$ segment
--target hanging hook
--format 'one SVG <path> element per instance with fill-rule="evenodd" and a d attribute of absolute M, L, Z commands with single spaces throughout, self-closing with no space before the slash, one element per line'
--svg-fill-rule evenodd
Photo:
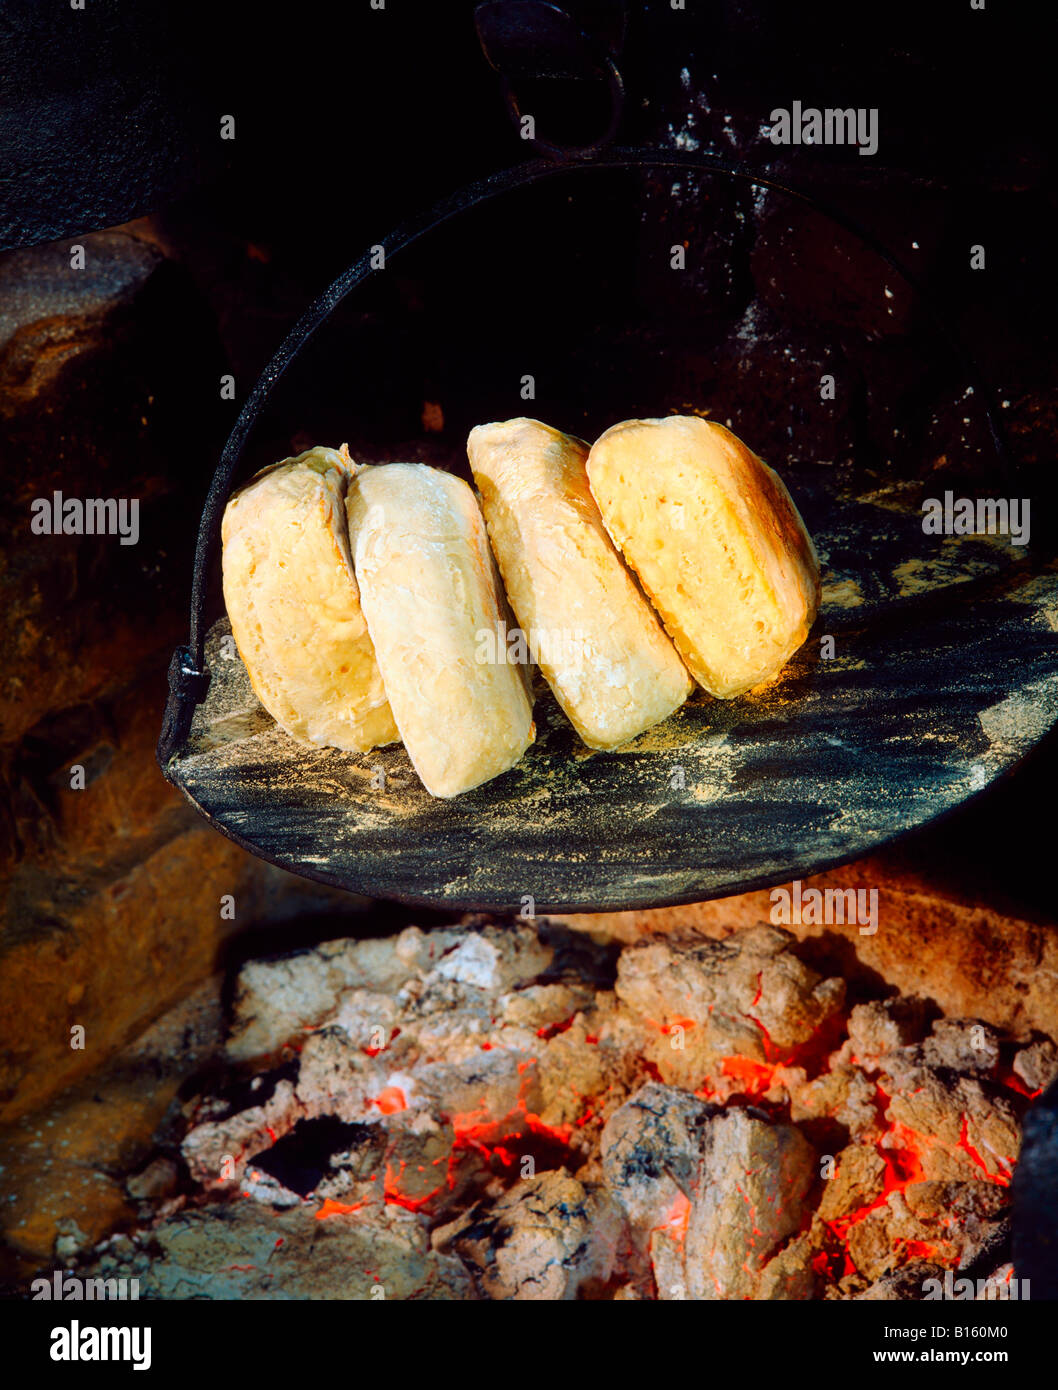
<path fill-rule="evenodd" d="M 486 0 L 475 9 L 475 25 L 484 56 L 499 76 L 502 95 L 513 125 L 535 152 L 555 161 L 581 156 L 600 150 L 614 138 L 624 109 L 625 87 L 616 59 L 624 39 L 625 7 L 621 0 L 592 5 L 590 32 L 569 12 L 543 0 Z M 524 111 L 515 88 L 517 80 L 597 81 L 604 78 L 608 84 L 609 111 L 604 131 L 588 143 L 566 144 L 535 133 L 535 120 Z M 533 135 L 525 135 L 525 119 L 534 120 Z"/>

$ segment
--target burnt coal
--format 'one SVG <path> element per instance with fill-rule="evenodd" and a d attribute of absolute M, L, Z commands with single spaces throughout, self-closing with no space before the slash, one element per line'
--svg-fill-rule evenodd
<path fill-rule="evenodd" d="M 1014 1263 L 1020 1277 L 1030 1281 L 1033 1297 L 1053 1300 L 1058 1299 L 1058 1082 L 1055 1082 L 1026 1116 L 1021 1160 L 1014 1184 L 1015 1225 L 1013 1246 Z"/>
<path fill-rule="evenodd" d="M 774 926 L 749 926 L 718 940 L 688 930 L 599 951 L 556 925 L 474 916 L 462 924 L 362 941 L 337 941 L 240 968 L 226 1052 L 237 1086 L 208 1083 L 184 1104 L 180 1146 L 191 1190 L 145 1189 L 139 1211 L 155 1213 L 125 1244 L 96 1252 L 101 1274 L 137 1274 L 148 1296 L 420 1298 L 682 1300 L 922 1298 L 925 1283 L 954 1273 L 1003 1282 L 1010 1276 L 1011 1194 L 1027 1112 L 1037 1192 L 1048 1193 L 1058 1129 L 1051 1106 L 1030 1103 L 1058 1071 L 1055 1041 L 1038 1033 L 1015 1038 L 979 1019 L 938 1016 L 936 1005 L 907 996 L 849 999 L 846 982 L 817 950 L 808 964 L 794 935 Z M 1049 1234 L 1041 1207 L 1033 1246 L 1015 1250 L 1014 1270 L 1044 1287 Z M 324 1275 L 318 1267 L 324 1238 L 342 1261 Z"/>
<path fill-rule="evenodd" d="M 250 1161 L 253 1166 L 275 1178 L 285 1188 L 303 1197 L 314 1193 L 324 1176 L 336 1170 L 353 1165 L 357 1156 L 372 1147 L 374 1128 L 366 1125 L 346 1123 L 330 1115 L 298 1121 L 292 1130 L 268 1148 L 253 1156 Z"/>

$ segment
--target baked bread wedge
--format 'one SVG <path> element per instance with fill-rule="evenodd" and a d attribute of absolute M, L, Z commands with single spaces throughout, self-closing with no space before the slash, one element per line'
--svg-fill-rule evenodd
<path fill-rule="evenodd" d="M 616 748 L 671 715 L 686 699 L 694 686 L 676 651 L 609 538 L 587 481 L 588 445 L 534 419 L 518 418 L 476 427 L 468 437 L 468 455 L 506 593 L 530 651 L 560 705 L 584 742 L 596 749 Z"/>
<path fill-rule="evenodd" d="M 775 676 L 806 639 L 819 605 L 819 566 L 813 543 L 780 477 L 725 427 L 697 416 L 625 421 L 607 430 L 591 448 L 587 468 L 590 486 L 610 535 L 638 577 L 691 674 L 708 692 L 729 699 Z"/>
<path fill-rule="evenodd" d="M 234 638 L 258 699 L 280 726 L 300 741 L 360 752 L 398 739 L 360 601 L 349 549 L 344 498 L 353 467 L 346 452 L 315 448 L 263 470 L 229 499 L 222 522 L 223 592 Z"/>
<path fill-rule="evenodd" d="M 453 798 L 506 771 L 518 761 L 535 735 L 531 701 L 521 667 L 481 660 L 483 634 L 495 633 L 507 616 L 481 513 L 471 488 L 461 479 L 420 463 L 392 463 L 365 467 L 351 483 L 347 499 L 350 540 L 365 614 L 393 714 L 410 759 L 427 790 L 437 798 Z"/>

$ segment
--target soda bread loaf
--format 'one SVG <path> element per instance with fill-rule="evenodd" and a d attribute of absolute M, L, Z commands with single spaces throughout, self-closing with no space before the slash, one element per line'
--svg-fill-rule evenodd
<path fill-rule="evenodd" d="M 492 544 L 511 606 L 534 659 L 568 718 L 586 744 L 597 749 L 616 748 L 672 714 L 685 700 L 694 686 L 671 642 L 625 567 L 605 529 L 586 477 L 587 444 L 536 420 L 519 418 L 475 427 L 468 438 L 468 454 Z"/>
<path fill-rule="evenodd" d="M 723 426 L 697 417 L 676 416 L 660 419 L 629 420 L 609 428 L 591 447 L 587 468 L 590 485 L 608 532 L 642 584 L 693 677 L 713 695 L 729 699 L 774 676 L 805 641 L 819 605 L 819 572 L 816 552 L 791 497 L 778 475 Z"/>
<path fill-rule="evenodd" d="M 490 536 L 522 634 L 566 715 L 586 743 L 601 750 L 619 747 L 679 709 L 696 679 L 710 694 L 729 699 L 775 676 L 806 638 L 819 604 L 819 561 L 796 508 L 780 478 L 728 430 L 706 419 L 678 417 L 626 421 L 607 430 L 593 447 L 527 417 L 476 427 L 466 445 L 482 507 L 465 481 L 420 463 L 355 466 L 343 451 L 318 448 L 267 468 L 229 500 L 222 524 L 224 594 L 236 642 L 258 697 L 279 724 L 297 739 L 359 753 L 401 738 L 427 791 L 444 799 L 465 793 L 514 766 L 535 736 L 527 668 L 513 663 L 504 637 L 509 611 L 489 543 Z"/>
<path fill-rule="evenodd" d="M 222 524 L 223 592 L 234 638 L 258 698 L 277 723 L 295 738 L 311 743 L 360 752 L 399 739 L 363 613 L 349 548 L 345 516 L 345 494 L 353 467 L 346 452 L 315 448 L 263 470 L 228 501 Z"/>
<path fill-rule="evenodd" d="M 481 513 L 470 486 L 460 479 L 422 464 L 392 463 L 365 467 L 350 484 L 347 500 L 350 542 L 365 615 L 392 711 L 409 757 L 430 794 L 447 799 L 469 790 L 513 767 L 535 736 L 531 703 L 522 669 L 506 663 L 481 661 L 482 633 L 495 632 L 507 617 Z"/>

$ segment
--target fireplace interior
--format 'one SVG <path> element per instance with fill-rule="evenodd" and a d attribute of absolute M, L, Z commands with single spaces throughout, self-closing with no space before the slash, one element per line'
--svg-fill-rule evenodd
<path fill-rule="evenodd" d="M 719 899 L 653 909 L 603 860 L 588 795 L 567 910 L 557 911 L 523 867 L 550 792 L 509 812 L 509 838 L 481 857 L 473 823 L 463 853 L 472 869 L 446 893 L 410 892 L 431 881 L 430 840 L 406 826 L 360 896 L 282 871 L 205 825 L 154 763 L 171 653 L 185 639 L 194 538 L 213 465 L 252 385 L 307 305 L 357 253 L 452 188 L 525 156 L 474 44 L 440 13 L 425 23 L 420 53 L 389 29 L 385 61 L 406 80 L 322 83 L 312 103 L 280 102 L 289 53 L 249 81 L 207 109 L 244 111 L 223 179 L 111 230 L 81 231 L 87 269 L 71 283 L 68 239 L 0 252 L 0 437 L 9 485 L 0 623 L 9 660 L 0 687 L 0 864 L 6 905 L 0 944 L 0 1279 L 11 1298 L 52 1272 L 138 1281 L 139 1297 L 165 1299 L 913 1300 L 946 1278 L 1054 1296 L 1058 946 L 1050 878 L 1056 651 L 1053 439 L 1058 415 L 1052 318 L 1035 269 L 1051 255 L 1040 118 L 1011 129 L 957 85 L 1023 71 L 1024 45 L 951 64 L 949 23 L 911 9 L 915 41 L 820 36 L 798 70 L 824 101 L 846 68 L 905 98 L 885 108 L 880 158 L 765 148 L 767 170 L 866 225 L 913 270 L 921 295 L 841 224 L 763 184 L 673 169 L 598 170 L 515 192 L 437 230 L 337 312 L 261 413 L 239 476 L 313 445 L 345 443 L 363 460 L 416 459 L 466 474 L 465 434 L 481 420 L 534 412 L 590 439 L 619 418 L 699 409 L 728 424 L 801 486 L 811 530 L 842 505 L 875 509 L 877 548 L 839 531 L 825 561 L 825 615 L 842 642 L 847 715 L 880 730 L 817 835 L 815 808 L 789 798 L 789 820 L 804 819 L 805 884 L 880 891 L 878 926 L 775 919 L 767 884 L 793 876 L 732 759 L 740 716 L 728 709 L 677 838 L 656 833 L 656 859 L 696 883 L 695 849 L 747 832 Z M 673 62 L 669 4 L 642 5 L 627 39 L 624 139 L 761 168 L 761 125 L 800 31 L 781 5 L 723 4 L 723 24 L 693 16 Z M 990 538 L 909 556 L 900 548 L 925 493 L 996 491 L 998 476 L 1033 494 L 1033 546 L 1019 555 Z M 141 499 L 140 545 L 81 535 L 26 540 L 32 499 L 84 489 Z M 228 773 L 226 743 L 268 734 L 235 673 L 213 777 L 243 819 L 254 813 Z M 898 852 L 890 841 L 936 811 L 937 776 L 957 762 L 945 805 L 984 795 Z M 377 136 L 349 181 L 315 123 Z M 1007 442 L 1001 453 L 954 342 L 981 358 Z M 554 736 L 572 787 L 591 773 L 568 730 Z M 628 797 L 629 843 L 650 842 L 642 801 Z M 334 51 L 305 18 L 299 54 Z M 209 621 L 224 620 L 214 571 L 205 592 Z M 780 762 L 769 752 L 752 775 L 775 787 Z M 534 841 L 537 869 L 570 847 Z M 789 676 L 802 697 L 820 673 L 804 665 Z M 986 243 L 989 274 L 971 271 L 967 250 Z M 368 6 L 349 52 L 367 52 Z M 950 139 L 949 111 L 963 110 L 964 138 Z M 932 645 L 925 657 L 917 614 L 928 611 Z M 1037 743 L 1033 769 L 1009 771 Z M 537 405 L 517 396 L 529 374 Z"/>
<path fill-rule="evenodd" d="M 208 989 L 157 1026 L 158 1048 L 198 1031 L 203 1064 L 183 1076 L 153 1139 L 124 1178 L 130 1204 L 122 1228 L 90 1242 L 73 1222 L 57 1242 L 66 1267 L 86 1278 L 137 1280 L 141 1298 L 639 1299 L 912 1299 L 948 1273 L 1001 1288 L 1014 1273 L 1010 1198 L 1026 1110 L 1058 1074 L 1058 1049 L 1017 984 L 1034 963 L 982 938 L 974 961 L 1005 980 L 949 979 L 949 998 L 981 1005 L 980 1016 L 956 1014 L 895 984 L 901 969 L 857 948 L 859 933 L 771 926 L 757 901 L 735 899 L 704 917 L 672 908 L 647 932 L 618 918 L 502 919 L 478 915 L 424 930 L 414 923 L 375 937 L 335 937 L 295 951 L 249 958 L 231 975 L 225 1008 L 210 1010 Z"/>

